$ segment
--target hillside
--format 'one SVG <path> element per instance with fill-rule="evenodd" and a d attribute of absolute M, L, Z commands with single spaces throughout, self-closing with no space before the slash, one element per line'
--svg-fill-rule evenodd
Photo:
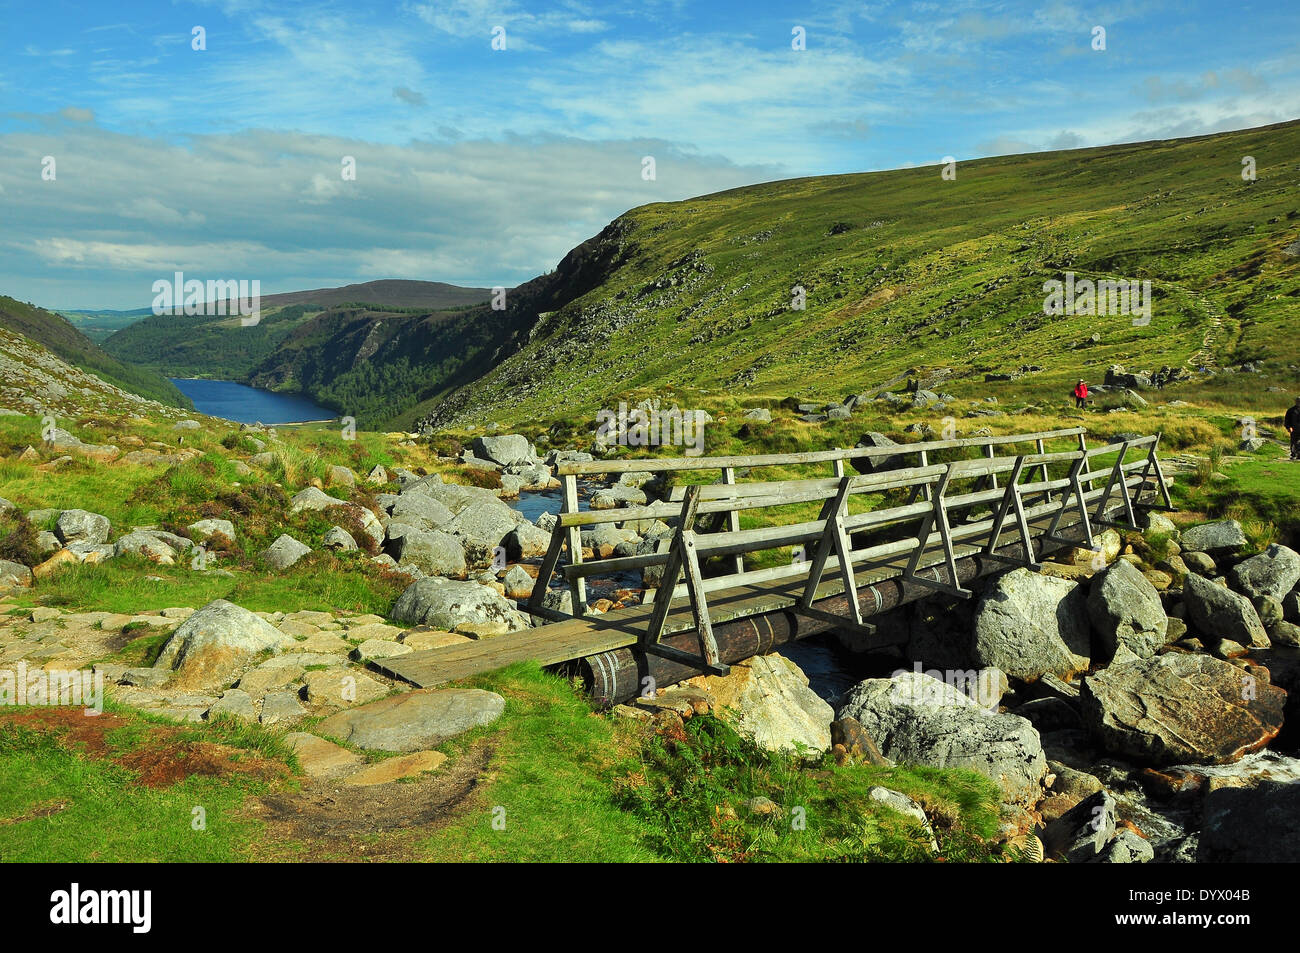
<path fill-rule="evenodd" d="M 276 308 L 302 304 L 316 304 L 321 309 L 361 303 L 388 308 L 416 308 L 428 310 L 444 310 L 483 303 L 490 297 L 491 289 L 465 287 L 438 282 L 398 279 L 383 279 L 333 288 L 327 288 L 262 296 L 263 307 Z"/>
<path fill-rule="evenodd" d="M 165 377 L 148 369 L 128 365 L 102 350 L 60 315 L 4 296 L 0 296 L 0 327 L 20 335 L 41 346 L 66 363 L 95 375 L 111 385 L 155 401 L 177 407 L 192 408 L 190 401 Z"/>
<path fill-rule="evenodd" d="M 173 376 L 244 380 L 299 328 L 324 310 L 343 306 L 389 308 L 402 312 L 426 313 L 435 309 L 461 307 L 486 301 L 491 291 L 423 281 L 381 280 L 335 288 L 262 296 L 260 322 L 253 326 L 243 326 L 238 316 L 208 315 L 149 315 L 111 335 L 104 343 L 104 349 L 120 359 Z"/>
<path fill-rule="evenodd" d="M 1167 365 L 1189 369 L 1199 396 L 1241 396 L 1244 377 L 1202 375 L 1257 359 L 1270 368 L 1267 386 L 1294 389 L 1300 346 L 1284 321 L 1300 312 L 1300 200 L 1300 122 L 1210 136 L 961 162 L 954 182 L 941 180 L 938 167 L 788 180 L 630 210 L 581 247 L 581 257 L 599 265 L 574 283 L 564 267 L 525 286 L 511 301 L 512 327 L 527 327 L 526 340 L 486 375 L 454 393 L 396 413 L 397 422 L 435 428 L 455 422 L 535 422 L 594 413 L 636 392 L 694 389 L 825 401 L 887 383 L 911 371 L 939 373 L 945 390 L 959 396 L 1063 401 L 1077 376 L 1100 382 L 1111 363 L 1151 370 Z M 1130 315 L 1045 315 L 1044 281 L 1065 280 L 1067 271 L 1079 278 L 1152 281 L 1151 323 L 1135 327 Z M 1258 181 L 1241 180 L 1242 156 L 1255 157 Z M 806 289 L 806 309 L 791 309 L 793 287 Z M 1012 374 L 1012 380 L 986 384 L 986 374 Z M 1244 387 L 1264 390 L 1263 378 L 1252 375 Z"/>
<path fill-rule="evenodd" d="M 115 332 L 133 324 L 152 314 L 150 307 L 131 310 L 81 310 L 55 309 L 57 313 L 64 317 L 88 338 L 97 344 L 101 344 Z"/>

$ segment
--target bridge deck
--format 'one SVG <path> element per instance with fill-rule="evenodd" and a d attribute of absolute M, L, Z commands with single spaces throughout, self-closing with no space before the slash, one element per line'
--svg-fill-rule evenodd
<path fill-rule="evenodd" d="M 516 662 L 534 660 L 543 665 L 553 665 L 635 645 L 643 638 L 654 604 L 644 604 L 600 614 L 577 617 L 493 638 L 417 652 L 372 663 L 384 673 L 422 687 L 431 687 L 503 667 Z M 779 583 L 741 585 L 709 593 L 709 614 L 715 624 L 795 607 L 803 596 L 804 580 L 797 579 Z M 859 588 L 902 577 L 908 559 L 901 557 L 854 574 Z M 674 598 L 664 630 L 666 634 L 694 630 L 695 624 L 689 598 Z M 817 588 L 814 603 L 843 593 L 844 585 L 837 574 L 828 576 Z M 1060 547 L 1040 540 L 1051 521 L 1050 513 L 1029 522 L 1041 551 Z M 939 566 L 946 560 L 942 550 L 931 550 L 920 559 L 920 568 Z M 1057 531 L 1065 534 L 1079 530 L 1077 514 L 1062 516 Z M 984 546 L 959 543 L 953 549 L 958 559 L 978 554 Z M 1014 545 L 1019 538 L 1013 527 L 1007 527 L 999 537 L 999 545 Z M 1111 517 L 1124 508 L 1118 500 L 1114 507 L 1107 507 L 1106 516 Z M 1006 566 L 998 566 L 992 571 L 1004 571 Z"/>

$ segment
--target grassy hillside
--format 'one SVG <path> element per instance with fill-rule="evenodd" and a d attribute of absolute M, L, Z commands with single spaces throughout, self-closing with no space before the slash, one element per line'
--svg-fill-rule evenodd
<path fill-rule="evenodd" d="M 489 371 L 502 356 L 500 349 L 513 335 L 509 316 L 481 308 L 465 312 L 399 313 L 360 308 L 330 310 L 298 325 L 245 377 L 252 386 L 310 394 L 315 401 L 356 418 L 362 426 L 373 426 L 391 418 L 393 411 L 447 392 Z"/>
<path fill-rule="evenodd" d="M 830 400 L 888 382 L 911 371 L 951 370 L 940 388 L 961 397 L 1063 401 L 1076 377 L 1100 381 L 1110 363 L 1150 370 L 1166 365 L 1220 370 L 1245 360 L 1264 359 L 1267 375 L 1199 375 L 1178 390 L 1239 402 L 1247 389 L 1296 388 L 1300 343 L 1286 321 L 1300 313 L 1300 198 L 1300 122 L 1213 136 L 980 160 L 959 164 L 955 181 L 943 181 L 938 167 L 782 181 L 631 210 L 584 247 L 606 266 L 596 281 L 574 288 L 550 286 L 550 311 L 535 309 L 527 342 L 492 372 L 450 397 L 407 410 L 397 420 L 439 426 L 458 421 L 516 423 L 591 414 L 637 391 L 655 393 L 690 386 L 717 393 Z M 1136 328 L 1128 315 L 1046 317 L 1043 283 L 1068 271 L 1079 277 L 1152 281 L 1154 300 L 1151 324 Z M 985 383 L 985 374 L 1017 371 L 1023 364 L 1043 367 L 1011 382 Z M 1259 180 L 1243 182 L 1241 159 L 1255 157 Z M 792 287 L 806 289 L 806 310 L 792 310 Z"/>
<path fill-rule="evenodd" d="M 115 332 L 133 324 L 152 314 L 152 310 L 147 307 L 133 310 L 77 310 L 57 309 L 56 312 L 64 317 L 88 338 L 97 344 L 101 344 Z"/>
<path fill-rule="evenodd" d="M 149 315 L 121 329 L 104 342 L 104 349 L 120 359 L 172 376 L 246 380 L 298 331 L 327 309 L 342 309 L 345 315 L 360 310 L 388 316 L 426 316 L 437 310 L 470 306 L 486 301 L 491 291 L 423 281 L 382 280 L 336 288 L 262 296 L 259 324 L 245 327 L 238 315 Z M 285 356 L 259 375 L 283 388 L 301 389 L 287 381 L 296 377 L 315 382 L 309 367 L 300 374 L 277 374 L 275 368 L 298 357 L 303 345 L 297 338 Z M 325 320 L 325 326 L 333 328 L 348 323 L 346 318 Z M 334 397 L 323 391 L 315 396 L 323 403 L 333 402 Z M 350 395 L 357 389 L 342 385 L 341 395 Z M 387 375 L 403 377 L 404 385 L 409 382 L 393 367 Z M 438 392 L 422 389 L 420 399 Z M 313 330 L 306 335 L 308 340 L 320 336 Z"/>
<path fill-rule="evenodd" d="M 60 315 L 11 298 L 0 296 L 0 326 L 39 344 L 67 363 L 93 374 L 107 382 L 144 397 L 173 406 L 192 408 L 190 401 L 165 377 L 149 369 L 131 366 L 110 355 L 92 342 Z"/>
<path fill-rule="evenodd" d="M 242 327 L 240 315 L 152 315 L 114 334 L 104 342 L 104 350 L 120 359 L 174 377 L 197 377 L 243 380 L 254 367 L 274 351 L 294 329 L 321 311 L 317 306 L 301 305 L 271 309 L 264 305 L 259 324 Z"/>
<path fill-rule="evenodd" d="M 442 310 L 469 306 L 488 301 L 491 289 L 466 287 L 437 282 L 397 279 L 382 279 L 339 287 L 262 296 L 263 307 L 275 308 L 303 304 L 317 304 L 316 310 L 360 303 L 364 303 L 382 308 L 412 308 L 426 310 Z"/>

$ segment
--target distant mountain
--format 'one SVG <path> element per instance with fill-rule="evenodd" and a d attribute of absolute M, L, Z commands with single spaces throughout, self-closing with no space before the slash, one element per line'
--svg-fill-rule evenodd
<path fill-rule="evenodd" d="M 103 349 L 122 361 L 149 368 L 170 377 L 203 377 L 243 381 L 302 325 L 324 311 L 343 307 L 389 314 L 424 314 L 482 303 L 490 298 L 490 289 L 467 288 L 438 282 L 385 279 L 337 288 L 264 295 L 260 300 L 261 316 L 257 325 L 244 326 L 238 315 L 149 314 L 105 339 Z"/>
<path fill-rule="evenodd" d="M 479 304 L 489 300 L 491 289 L 464 287 L 438 282 L 397 279 L 382 279 L 340 287 L 262 296 L 262 308 L 272 308 L 311 303 L 321 306 L 318 310 L 340 306 L 364 304 L 386 308 L 418 308 L 433 311 Z"/>
<path fill-rule="evenodd" d="M 190 410 L 194 406 L 169 380 L 154 371 L 129 365 L 108 354 L 79 331 L 61 315 L 0 295 L 0 326 L 41 346 L 66 363 L 96 376 L 114 386 L 157 402 Z"/>
<path fill-rule="evenodd" d="M 64 317 L 93 342 L 101 344 L 113 333 L 154 313 L 149 307 L 132 310 L 77 310 L 55 309 L 55 313 Z"/>

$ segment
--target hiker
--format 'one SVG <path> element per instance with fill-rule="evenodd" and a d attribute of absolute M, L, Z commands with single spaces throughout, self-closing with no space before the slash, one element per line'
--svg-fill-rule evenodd
<path fill-rule="evenodd" d="M 1088 387 L 1084 380 L 1079 379 L 1073 392 L 1076 402 L 1076 409 L 1080 409 L 1085 408 L 1088 398 Z"/>
<path fill-rule="evenodd" d="M 1287 410 L 1284 420 L 1284 425 L 1290 436 L 1290 461 L 1300 461 L 1300 396 L 1296 396 L 1294 405 Z"/>

